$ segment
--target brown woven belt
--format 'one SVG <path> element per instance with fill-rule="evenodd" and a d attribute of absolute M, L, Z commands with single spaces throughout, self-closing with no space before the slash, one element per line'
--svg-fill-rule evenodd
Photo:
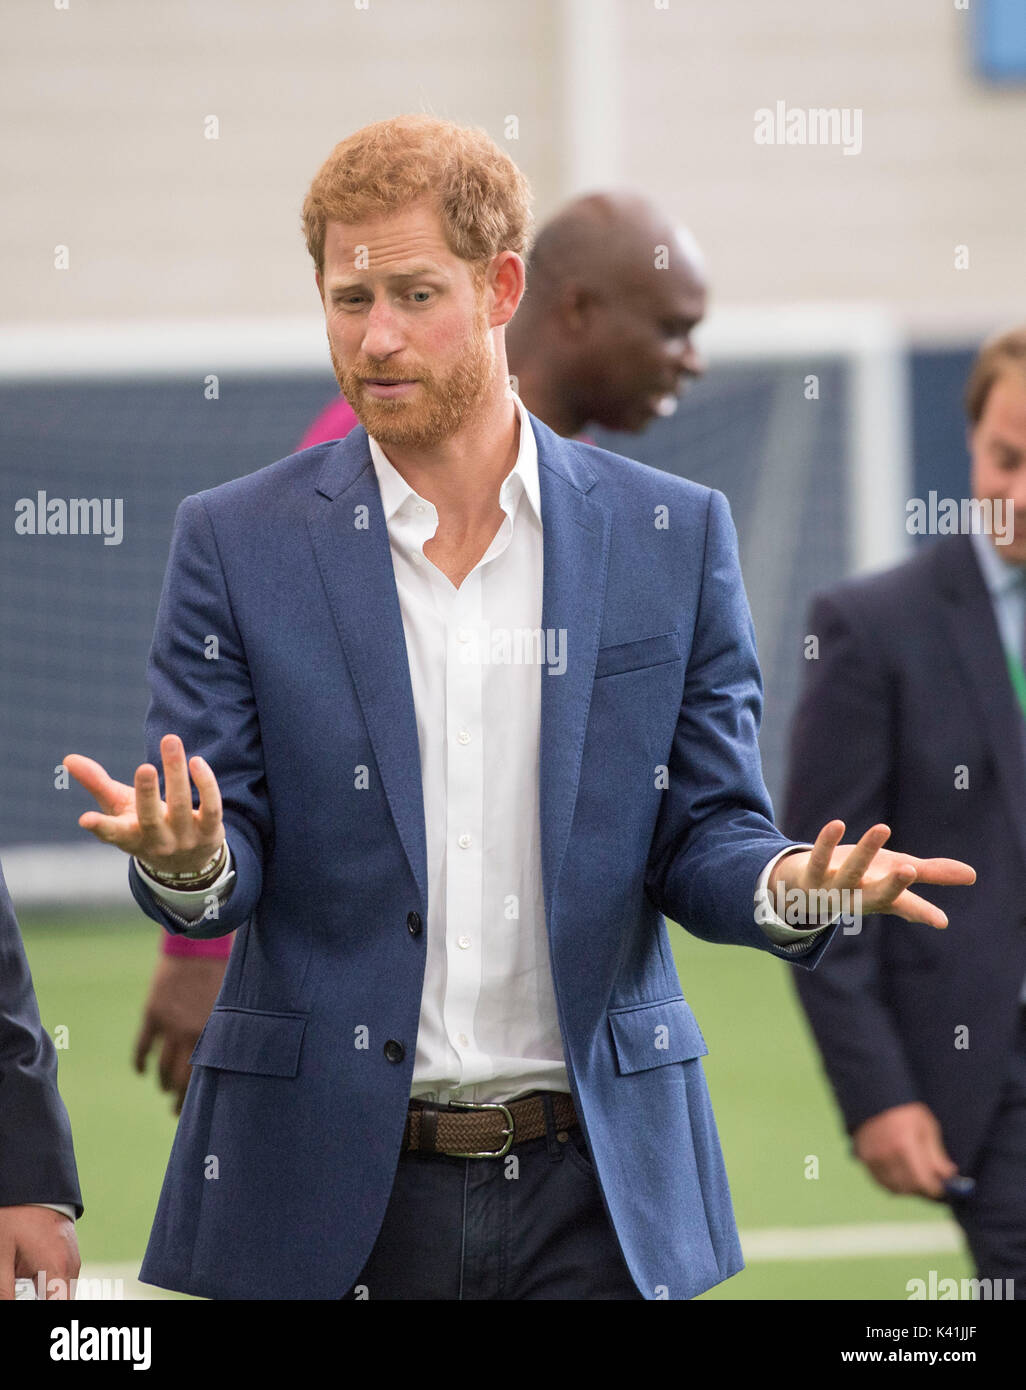
<path fill-rule="evenodd" d="M 403 1150 L 443 1154 L 458 1157 L 502 1157 L 516 1144 L 539 1138 L 546 1133 L 545 1109 L 541 1095 L 536 1094 L 507 1103 L 483 1104 L 465 1108 L 463 1103 L 454 1102 L 448 1107 L 415 1100 L 410 1102 L 403 1142 Z M 578 1123 L 572 1099 L 568 1093 L 552 1092 L 553 1116 L 560 1135 Z"/>

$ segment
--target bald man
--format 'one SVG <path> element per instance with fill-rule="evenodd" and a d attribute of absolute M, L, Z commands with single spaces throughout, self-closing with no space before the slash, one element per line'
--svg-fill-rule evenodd
<path fill-rule="evenodd" d="M 527 290 L 506 331 L 508 361 L 518 395 L 530 411 L 563 437 L 578 436 L 591 422 L 618 431 L 640 432 L 656 417 L 673 415 L 685 384 L 705 369 L 691 336 L 705 314 L 708 294 L 703 256 L 693 236 L 642 195 L 632 192 L 598 192 L 574 198 L 538 232 L 527 263 Z M 181 1110 L 191 1070 L 189 1059 L 220 990 L 234 934 L 200 941 L 165 933 L 135 1048 L 135 1068 L 142 1073 L 150 1051 L 159 1041 L 158 1078 L 161 1088 L 174 1094 L 176 1113 Z M 313 423 L 299 444 L 301 449 L 346 436 L 358 421 L 347 401 L 339 395 Z"/>
<path fill-rule="evenodd" d="M 702 256 L 690 232 L 674 226 L 649 201 L 637 195 L 598 193 L 576 199 L 541 229 L 529 258 L 526 294 L 507 330 L 508 357 L 523 400 L 550 428 L 567 437 L 579 434 L 590 422 L 618 431 L 639 432 L 655 417 L 674 414 L 683 384 L 702 373 L 703 365 L 690 337 L 705 313 L 708 293 Z"/>

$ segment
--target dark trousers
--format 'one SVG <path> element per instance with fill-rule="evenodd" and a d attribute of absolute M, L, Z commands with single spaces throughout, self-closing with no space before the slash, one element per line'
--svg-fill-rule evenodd
<path fill-rule="evenodd" d="M 1003 1281 L 1014 1280 L 1014 1298 L 1026 1301 L 1026 1013 L 1024 1009 L 999 1108 L 992 1124 L 979 1161 L 973 1171 L 977 1187 L 971 1197 L 952 1203 L 953 1212 L 964 1229 L 976 1266 L 977 1278 Z M 1013 1297 L 1012 1290 L 1002 1283 L 999 1297 Z"/>
<path fill-rule="evenodd" d="M 557 1132 L 550 1099 L 545 1095 L 547 1135 L 517 1145 L 503 1158 L 461 1159 L 439 1154 L 402 1153 L 383 1225 L 369 1258 L 345 1300 L 621 1300 L 642 1298 L 629 1274 L 607 1214 L 580 1126 Z"/>

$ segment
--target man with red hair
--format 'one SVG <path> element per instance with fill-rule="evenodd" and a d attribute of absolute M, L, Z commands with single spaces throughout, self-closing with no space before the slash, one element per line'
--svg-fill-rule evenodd
<path fill-rule="evenodd" d="M 303 215 L 337 381 L 362 423 L 343 440 L 307 450 L 181 503 L 151 651 L 147 762 L 127 787 L 78 754 L 66 766 L 101 804 L 79 824 L 133 856 L 129 882 L 142 909 L 173 933 L 204 938 L 239 930 L 216 1006 L 201 1035 L 141 1279 L 220 1299 L 689 1299 L 743 1265 L 701 1060 L 707 1048 L 676 977 L 664 916 L 701 936 L 814 963 L 830 924 L 787 924 L 771 905 L 825 889 L 862 893 L 866 908 L 944 927 L 945 915 L 909 889 L 913 882 L 971 883 L 969 865 L 887 852 L 885 825 L 842 847 L 843 824 L 831 820 L 808 846 L 775 830 L 757 756 L 761 686 L 729 509 L 721 494 L 552 432 L 510 390 L 504 333 L 523 296 L 531 214 L 524 175 L 484 133 L 416 115 L 370 125 L 339 145 L 313 180 Z"/>
<path fill-rule="evenodd" d="M 529 411 L 561 435 L 580 437 L 591 421 L 622 431 L 638 431 L 655 418 L 673 413 L 685 383 L 698 378 L 705 369 L 691 335 L 705 314 L 707 291 L 702 255 L 689 231 L 674 224 L 647 199 L 631 193 L 596 193 L 577 197 L 545 224 L 532 244 L 527 269 L 528 290 L 506 330 L 507 357 L 517 392 Z M 159 1044 L 157 1075 L 162 1088 L 173 1093 L 180 1112 L 191 1071 L 189 1060 L 220 989 L 234 935 L 201 940 L 163 932 L 160 957 L 148 993 L 135 1050 L 136 1070 L 144 1072 L 147 1056 Z M 299 442 L 300 449 L 346 437 L 359 422 L 349 402 L 340 394 L 318 415 Z"/>

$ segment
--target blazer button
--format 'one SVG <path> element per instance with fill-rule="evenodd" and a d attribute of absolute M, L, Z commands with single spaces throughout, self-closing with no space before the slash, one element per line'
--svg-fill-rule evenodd
<path fill-rule="evenodd" d="M 402 1044 L 398 1040 L 390 1039 L 384 1044 L 384 1054 L 387 1060 L 393 1063 L 399 1063 L 405 1058 L 405 1050 Z"/>
<path fill-rule="evenodd" d="M 420 934 L 422 929 L 422 921 L 420 915 L 415 911 L 409 912 L 406 920 L 409 931 L 411 935 L 416 936 Z"/>

